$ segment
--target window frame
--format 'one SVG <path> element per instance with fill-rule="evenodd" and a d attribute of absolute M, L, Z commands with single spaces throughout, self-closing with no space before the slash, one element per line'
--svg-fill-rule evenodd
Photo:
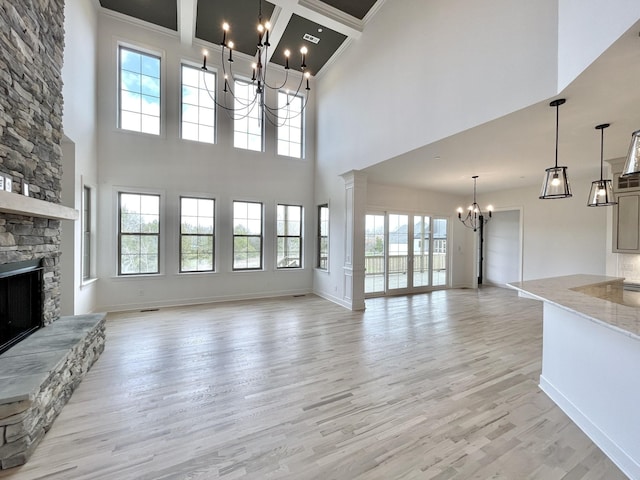
<path fill-rule="evenodd" d="M 181 61 L 180 66 L 180 121 L 179 132 L 181 140 L 190 141 L 211 145 L 217 143 L 217 128 L 218 124 L 217 111 L 217 72 L 214 68 L 203 72 L 202 68 L 185 61 Z M 198 123 L 186 122 L 187 123 L 196 125 L 198 128 L 198 139 L 186 138 L 183 135 L 185 119 L 183 115 L 185 102 L 183 94 L 184 84 L 184 69 L 187 68 L 197 71 L 199 78 L 198 95 L 202 92 L 213 92 L 213 127 L 213 138 L 211 142 L 200 139 L 200 126 L 209 127 L 211 126 L 200 124 L 200 108 L 211 109 L 208 107 L 202 107 L 198 97 L 198 105 L 188 104 L 194 106 L 198 109 Z M 202 80 L 205 85 L 209 87 L 209 83 L 206 79 L 206 75 L 211 75 L 212 79 L 211 83 L 212 89 L 204 88 L 200 87 L 200 75 L 202 75 Z"/>
<path fill-rule="evenodd" d="M 288 99 L 290 97 L 300 101 L 300 110 L 299 114 L 292 118 L 300 118 L 300 135 L 297 143 L 290 140 L 281 140 L 281 133 L 284 128 L 289 129 L 289 136 L 290 138 L 291 128 L 295 128 L 290 125 L 291 118 L 287 117 L 281 120 L 278 117 L 278 122 L 276 136 L 276 151 L 277 155 L 284 156 L 292 158 L 301 159 L 305 158 L 305 121 L 304 96 L 297 94 L 292 94 L 286 91 L 280 90 L 278 93 L 278 111 L 281 112 L 280 101 L 281 95 L 286 95 Z M 300 156 L 291 155 L 290 152 L 292 144 L 298 144 L 300 148 Z M 282 153 L 280 151 L 280 142 L 285 142 L 288 146 L 288 154 Z M 291 104 L 290 100 L 287 104 Z"/>
<path fill-rule="evenodd" d="M 216 273 L 216 202 L 215 198 L 189 195 L 181 195 L 179 198 L 179 217 L 180 221 L 179 228 L 179 245 L 178 270 L 180 274 L 203 273 Z M 213 203 L 213 214 L 211 218 L 213 226 L 211 234 L 204 234 L 192 233 L 186 234 L 182 232 L 183 219 L 183 199 L 203 200 L 212 201 Z M 207 270 L 200 269 L 194 270 L 183 270 L 183 259 L 182 242 L 183 236 L 210 237 L 212 241 L 211 262 L 212 268 Z M 200 215 L 196 215 L 196 218 L 200 219 Z"/>
<path fill-rule="evenodd" d="M 317 238 L 316 261 L 316 269 L 327 272 L 329 271 L 329 261 L 330 257 L 329 238 L 330 216 L 329 203 L 317 205 Z M 325 261 L 326 265 L 322 267 L 322 254 L 324 253 L 322 247 L 323 239 L 326 239 L 326 256 Z M 323 236 L 323 221 L 326 225 L 326 234 Z M 323 220 L 323 216 L 322 214 L 323 210 L 326 210 L 326 220 Z"/>
<path fill-rule="evenodd" d="M 303 238 L 304 216 L 304 209 L 302 205 L 277 203 L 276 208 L 276 270 L 288 270 L 303 269 Z M 299 251 L 297 259 L 298 265 L 296 266 L 278 266 L 279 243 L 282 238 L 287 246 L 287 239 L 298 239 L 299 245 Z M 285 231 L 289 230 L 287 226 L 289 221 L 287 215 L 288 209 L 294 207 L 299 209 L 299 235 L 280 235 L 278 225 L 280 221 L 278 214 L 279 207 L 285 207 L 285 215 L 283 220 L 285 224 Z"/>
<path fill-rule="evenodd" d="M 94 278 L 93 271 L 93 260 L 94 250 L 92 245 L 93 241 L 94 221 L 95 217 L 94 212 L 93 189 L 90 185 L 83 184 L 81 201 L 82 205 L 82 214 L 81 229 L 82 233 L 81 254 L 81 283 L 86 283 Z"/>
<path fill-rule="evenodd" d="M 163 135 L 163 111 L 164 107 L 163 96 L 164 83 L 163 78 L 164 55 L 160 52 L 124 42 L 118 42 L 116 50 L 117 55 L 116 59 L 117 81 L 117 120 L 116 124 L 118 131 L 159 137 Z M 121 54 L 122 50 L 127 50 L 134 53 L 149 57 L 155 58 L 159 61 L 158 72 L 158 133 L 147 132 L 143 131 L 142 127 L 138 130 L 126 128 L 122 126 L 122 116 L 123 111 L 122 104 L 122 58 Z M 139 112 L 133 112 L 142 115 L 142 110 Z"/>
<path fill-rule="evenodd" d="M 162 231 L 162 195 L 158 193 L 154 193 L 125 190 L 119 190 L 116 195 L 117 201 L 117 257 L 117 277 L 123 277 L 142 276 L 157 275 L 161 273 Z M 122 241 L 123 237 L 122 226 L 122 195 L 137 195 L 141 197 L 146 196 L 158 198 L 158 224 L 157 233 L 124 233 L 124 236 L 141 236 L 139 237 L 153 236 L 157 237 L 157 267 L 155 272 L 144 272 L 122 273 Z"/>
<path fill-rule="evenodd" d="M 233 272 L 254 271 L 262 271 L 264 267 L 264 203 L 259 201 L 237 200 L 232 200 L 232 207 L 232 269 Z M 235 208 L 236 204 L 252 204 L 260 206 L 260 235 L 252 234 L 253 235 L 246 234 L 240 235 L 235 233 L 235 222 L 236 224 Z M 240 237 L 247 238 L 247 242 L 251 238 L 258 238 L 260 243 L 260 261 L 258 267 L 237 268 L 235 264 L 236 250 L 236 238 L 242 238 Z M 247 216 L 246 221 L 250 220 Z"/>
<path fill-rule="evenodd" d="M 251 80 L 240 77 L 234 79 L 233 86 L 234 109 L 235 111 L 233 121 L 233 134 L 232 143 L 234 148 L 261 153 L 265 152 L 265 122 L 264 113 L 259 104 L 258 100 L 253 101 L 253 107 L 246 113 L 239 114 L 235 104 L 239 100 L 238 93 L 238 83 L 244 84 L 251 89 L 252 85 Z M 260 126 L 260 150 L 249 148 L 249 128 L 246 132 L 237 130 L 238 122 L 247 119 L 250 121 L 258 121 Z M 247 147 L 244 147 L 236 145 L 236 133 L 241 133 L 246 136 L 247 142 Z M 251 117 L 250 115 L 254 108 L 259 108 L 258 117 Z M 249 97 L 241 99 L 247 102 L 251 100 Z M 240 111 L 245 110 L 242 107 Z"/>

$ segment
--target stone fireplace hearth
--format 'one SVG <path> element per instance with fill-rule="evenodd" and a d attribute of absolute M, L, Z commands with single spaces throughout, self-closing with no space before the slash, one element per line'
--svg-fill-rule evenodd
<path fill-rule="evenodd" d="M 104 349 L 105 335 L 105 314 L 91 314 L 62 318 L 45 328 L 40 329 L 12 348 L 0 355 L 0 470 L 24 464 L 66 403 L 77 386 Z"/>

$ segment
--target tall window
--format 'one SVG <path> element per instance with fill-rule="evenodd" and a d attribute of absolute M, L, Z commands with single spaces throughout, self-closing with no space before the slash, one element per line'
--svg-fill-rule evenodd
<path fill-rule="evenodd" d="M 447 261 L 448 257 L 447 246 L 447 238 L 448 222 L 446 218 L 433 218 L 433 280 L 432 285 L 437 286 L 443 286 L 447 284 Z"/>
<path fill-rule="evenodd" d="M 123 129 L 152 134 L 159 135 L 160 131 L 160 57 L 144 53 L 124 47 L 119 47 L 119 70 L 120 106 L 119 127 Z"/>
<path fill-rule="evenodd" d="M 160 209 L 160 195 L 127 193 L 119 192 L 119 258 L 118 275 L 153 274 L 159 272 Z"/>
<path fill-rule="evenodd" d="M 302 268 L 302 206 L 286 205 L 277 205 L 277 269 L 290 268 Z"/>
<path fill-rule="evenodd" d="M 186 65 L 182 65 L 182 112 L 181 135 L 183 139 L 209 143 L 215 143 L 215 99 L 216 77 L 215 73 Z"/>
<path fill-rule="evenodd" d="M 233 270 L 257 270 L 262 269 L 262 246 L 263 238 L 262 234 L 263 224 L 262 216 L 263 212 L 263 208 L 262 203 L 256 202 L 249 202 L 233 201 Z"/>
<path fill-rule="evenodd" d="M 429 286 L 431 282 L 431 275 L 429 262 L 432 257 L 430 254 L 431 236 L 431 216 L 414 216 L 413 251 L 413 287 L 425 286 Z"/>
<path fill-rule="evenodd" d="M 408 269 L 409 227 L 409 216 L 401 214 L 388 214 L 387 277 L 387 290 L 396 289 L 408 288 L 408 282 L 407 273 Z"/>
<path fill-rule="evenodd" d="M 385 292 L 386 265 L 385 262 L 385 215 L 381 214 L 367 214 L 365 221 L 365 293 Z"/>
<path fill-rule="evenodd" d="M 92 192 L 90 187 L 84 185 L 83 189 L 82 206 L 82 230 L 83 234 L 82 239 L 82 280 L 87 280 L 91 278 L 91 266 L 92 252 L 91 247 L 92 225 L 92 207 L 91 196 Z"/>
<path fill-rule="evenodd" d="M 180 272 L 198 272 L 214 270 L 214 219 L 215 203 L 213 199 L 181 197 L 180 202 L 181 214 L 180 241 Z"/>
<path fill-rule="evenodd" d="M 278 155 L 288 156 L 298 158 L 302 158 L 303 112 L 302 114 L 303 98 L 299 96 L 293 95 L 280 91 L 278 94 L 278 115 L 279 119 L 278 128 L 278 142 L 277 151 Z"/>
<path fill-rule="evenodd" d="M 259 101 L 256 101 L 254 88 L 252 84 L 248 82 L 237 79 L 234 83 L 234 107 L 236 111 L 234 122 L 234 147 L 256 151 L 262 151 L 263 147 L 263 121 Z"/>
<path fill-rule="evenodd" d="M 317 259 L 316 264 L 317 268 L 324 270 L 328 270 L 329 254 L 329 209 L 327 204 L 318 206 L 318 221 L 317 230 L 318 234 L 317 243 Z"/>

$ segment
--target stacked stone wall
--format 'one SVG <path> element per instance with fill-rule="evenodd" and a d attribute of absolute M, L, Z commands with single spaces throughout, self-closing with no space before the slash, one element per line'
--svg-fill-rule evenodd
<path fill-rule="evenodd" d="M 62 171 L 61 165 L 62 115 L 62 71 L 64 47 L 64 0 L 22 0 L 18 1 L 0 0 L 0 175 L 12 177 L 14 195 L 21 194 L 24 181 L 29 185 L 29 196 L 55 203 L 60 203 Z M 60 313 L 60 277 L 59 268 L 60 246 L 60 221 L 0 213 L 0 264 L 43 258 L 44 274 L 44 293 L 43 306 L 45 325 L 56 320 Z"/>

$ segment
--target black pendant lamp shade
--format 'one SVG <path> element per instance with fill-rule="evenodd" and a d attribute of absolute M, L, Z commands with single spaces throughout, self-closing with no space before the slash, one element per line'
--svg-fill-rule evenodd
<path fill-rule="evenodd" d="M 624 177 L 640 173 L 640 130 L 636 130 L 638 131 L 633 132 L 630 146 L 626 161 L 622 172 L 620 176 Z"/>
<path fill-rule="evenodd" d="M 545 175 L 539 199 L 550 199 L 567 198 L 572 196 L 571 190 L 568 179 L 566 166 L 558 166 L 558 135 L 559 113 L 559 106 L 565 103 L 566 99 L 558 99 L 551 102 L 549 106 L 556 107 L 556 132 L 555 155 L 555 166 L 545 169 Z"/>
<path fill-rule="evenodd" d="M 603 179 L 603 145 L 604 129 L 611 125 L 607 123 L 596 126 L 595 129 L 600 130 L 601 134 L 600 165 L 600 179 L 592 182 L 591 188 L 587 205 L 591 207 L 608 206 L 617 204 L 613 195 L 612 182 L 610 179 Z"/>

